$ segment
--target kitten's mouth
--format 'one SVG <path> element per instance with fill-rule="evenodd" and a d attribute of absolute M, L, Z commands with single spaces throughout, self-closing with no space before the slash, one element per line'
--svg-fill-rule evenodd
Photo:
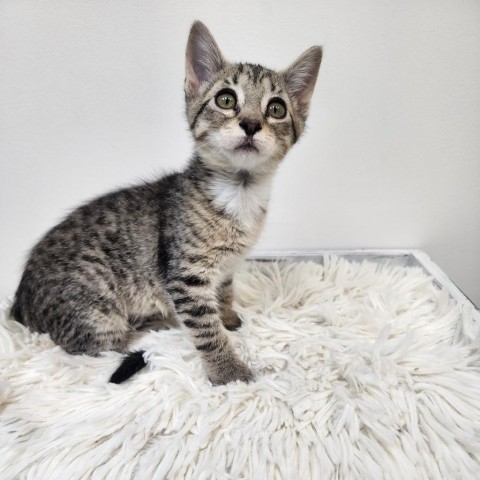
<path fill-rule="evenodd" d="M 235 151 L 252 152 L 258 152 L 258 149 L 255 144 L 253 137 L 247 137 L 243 139 L 243 140 L 235 149 Z"/>

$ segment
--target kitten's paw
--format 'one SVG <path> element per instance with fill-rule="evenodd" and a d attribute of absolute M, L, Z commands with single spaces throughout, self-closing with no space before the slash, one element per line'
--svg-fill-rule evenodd
<path fill-rule="evenodd" d="M 253 374 L 250 370 L 243 362 L 237 361 L 238 362 L 231 363 L 218 368 L 215 372 L 210 374 L 209 377 L 213 385 L 222 385 L 239 380 L 248 383 L 254 380 Z"/>
<path fill-rule="evenodd" d="M 226 329 L 230 331 L 234 331 L 240 328 L 242 324 L 242 322 L 240 318 L 237 313 L 232 310 L 231 310 L 228 315 L 224 315 L 222 319 L 222 322 Z"/>

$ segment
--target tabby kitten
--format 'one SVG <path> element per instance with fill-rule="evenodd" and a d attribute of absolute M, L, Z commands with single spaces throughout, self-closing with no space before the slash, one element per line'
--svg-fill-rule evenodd
<path fill-rule="evenodd" d="M 12 309 L 13 318 L 36 331 L 49 333 L 52 339 L 70 353 L 95 355 L 108 349 L 127 353 L 143 328 L 171 316 L 184 325 L 202 358 L 209 378 L 214 385 L 238 380 L 250 381 L 253 374 L 235 353 L 226 331 L 238 328 L 242 324 L 232 308 L 232 276 L 239 263 L 256 241 L 265 219 L 273 174 L 286 153 L 302 134 L 322 55 L 321 47 L 315 46 L 306 51 L 286 71 L 276 72 L 258 65 L 229 63 L 223 56 L 209 30 L 198 20 L 192 26 L 187 44 L 185 91 L 187 117 L 195 143 L 195 152 L 187 167 L 182 171 L 136 187 L 123 189 L 100 197 L 80 207 L 47 233 L 33 249 L 25 267 Z M 123 381 L 144 365 L 143 352 L 135 352 L 126 358 L 111 380 L 116 383 Z"/>

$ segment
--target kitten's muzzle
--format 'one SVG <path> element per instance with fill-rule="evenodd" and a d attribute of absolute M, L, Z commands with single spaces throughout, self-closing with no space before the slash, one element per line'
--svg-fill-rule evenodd
<path fill-rule="evenodd" d="M 239 125 L 244 131 L 246 135 L 242 140 L 242 141 L 234 150 L 248 151 L 246 152 L 253 151 L 258 152 L 258 149 L 255 143 L 254 136 L 256 133 L 262 129 L 260 122 L 253 120 L 245 119 L 240 121 Z"/>
<path fill-rule="evenodd" d="M 235 149 L 235 150 L 246 151 L 254 151 L 258 152 L 258 149 L 255 143 L 253 136 L 245 136 L 243 140 Z"/>

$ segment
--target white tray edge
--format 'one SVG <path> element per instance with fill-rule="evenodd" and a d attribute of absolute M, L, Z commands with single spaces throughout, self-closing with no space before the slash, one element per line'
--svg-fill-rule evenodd
<path fill-rule="evenodd" d="M 437 284 L 448 291 L 451 296 L 459 303 L 463 309 L 472 310 L 472 314 L 475 320 L 480 322 L 480 311 L 466 295 L 452 282 L 444 271 L 422 250 L 401 248 L 397 249 L 375 249 L 362 248 L 358 249 L 308 249 L 304 250 L 300 249 L 282 250 L 256 250 L 248 257 L 253 259 L 258 258 L 278 258 L 295 256 L 314 257 L 329 255 L 346 256 L 355 255 L 368 257 L 369 256 L 391 257 L 411 255 L 428 274 L 433 277 Z"/>

